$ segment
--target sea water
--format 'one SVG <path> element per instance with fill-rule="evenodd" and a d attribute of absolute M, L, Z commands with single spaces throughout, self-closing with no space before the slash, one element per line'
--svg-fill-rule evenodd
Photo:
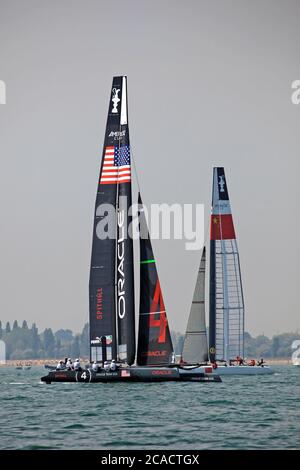
<path fill-rule="evenodd" d="M 260 376 L 223 377 L 223 383 L 197 383 L 171 382 L 167 383 L 61 384 L 55 383 L 48 385 L 38 380 L 48 372 L 38 366 L 26 371 L 18 371 L 13 368 L 0 367 L 0 449 L 198 449 L 291 449 L 300 447 L 300 368 L 293 366 L 276 366 L 274 375 Z"/>

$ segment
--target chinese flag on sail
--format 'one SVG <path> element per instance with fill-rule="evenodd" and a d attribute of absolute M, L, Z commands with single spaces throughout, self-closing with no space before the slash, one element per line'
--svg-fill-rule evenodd
<path fill-rule="evenodd" d="M 231 214 L 214 215 L 214 213 L 211 217 L 211 232 L 210 236 L 211 240 L 234 239 L 235 239 L 235 233 L 232 216 Z"/>

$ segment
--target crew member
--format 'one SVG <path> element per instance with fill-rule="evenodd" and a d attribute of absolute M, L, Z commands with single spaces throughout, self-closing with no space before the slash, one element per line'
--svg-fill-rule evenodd
<path fill-rule="evenodd" d="M 110 370 L 110 365 L 107 360 L 106 362 L 105 360 L 104 365 L 104 367 L 103 365 L 105 372 L 106 370 L 106 372 Z"/>
<path fill-rule="evenodd" d="M 77 358 L 76 360 L 75 358 L 74 366 L 74 370 L 78 370 L 77 371 L 81 369 L 79 358 Z"/>
<path fill-rule="evenodd" d="M 110 366 L 110 370 L 112 371 L 116 371 L 117 367 L 116 361 L 113 359 L 111 362 Z"/>
<path fill-rule="evenodd" d="M 261 358 L 257 363 L 258 366 L 263 366 L 263 365 L 265 362 L 263 358 Z"/>
<path fill-rule="evenodd" d="M 248 364 L 250 366 L 255 366 L 255 360 L 253 359 L 252 358 Z"/>
<path fill-rule="evenodd" d="M 59 361 L 56 367 L 56 370 L 60 370 L 64 369 L 64 363 L 63 361 Z"/>
<path fill-rule="evenodd" d="M 71 358 L 68 358 L 66 365 L 67 370 L 71 370 L 73 366 Z"/>
<path fill-rule="evenodd" d="M 94 372 L 98 372 L 98 365 L 96 361 L 94 361 L 92 365 L 92 369 Z"/>
<path fill-rule="evenodd" d="M 239 366 L 244 365 L 244 361 L 242 357 L 238 356 L 237 355 L 236 361 Z"/>

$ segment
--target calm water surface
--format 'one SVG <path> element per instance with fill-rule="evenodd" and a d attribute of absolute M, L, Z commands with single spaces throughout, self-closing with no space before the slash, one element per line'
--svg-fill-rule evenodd
<path fill-rule="evenodd" d="M 130 384 L 43 384 L 38 379 L 47 372 L 38 366 L 29 371 L 18 371 L 13 368 L 0 368 L 0 449 L 70 449 L 74 448 L 91 449 L 176 449 L 229 449 L 300 448 L 300 367 L 291 366 L 275 367 L 276 375 L 261 377 L 224 377 L 221 384 L 190 383 Z"/>

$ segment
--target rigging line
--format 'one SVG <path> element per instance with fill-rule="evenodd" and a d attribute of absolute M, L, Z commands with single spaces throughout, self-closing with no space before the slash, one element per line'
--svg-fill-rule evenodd
<path fill-rule="evenodd" d="M 241 352 L 242 347 L 241 344 L 241 328 L 242 318 L 241 313 L 240 294 L 240 288 L 239 290 L 240 284 L 240 275 L 238 279 L 238 276 L 236 264 L 237 261 L 235 257 L 235 256 L 239 257 L 237 256 L 239 255 L 233 255 L 234 259 L 235 283 L 235 286 L 237 294 L 238 312 L 238 354 L 243 356 L 243 352 Z M 233 247 L 233 240 L 231 240 L 232 249 Z"/>
<path fill-rule="evenodd" d="M 204 238 L 204 244 L 203 249 L 206 246 L 208 246 L 208 240 L 210 239 L 209 236 L 210 220 L 210 215 L 211 215 L 210 213 L 207 221 L 206 224 L 206 230 L 203 232 L 205 233 Z"/>
<path fill-rule="evenodd" d="M 135 159 L 133 155 L 133 148 L 131 144 L 130 146 L 131 160 L 133 164 L 133 168 L 135 177 L 136 179 L 138 190 L 139 194 L 140 192 L 140 186 L 139 182 L 138 173 L 136 167 Z"/>

